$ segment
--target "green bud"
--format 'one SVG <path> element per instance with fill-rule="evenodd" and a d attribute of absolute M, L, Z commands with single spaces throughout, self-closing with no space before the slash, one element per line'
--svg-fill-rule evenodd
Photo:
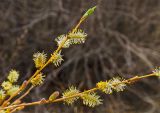
<path fill-rule="evenodd" d="M 87 12 L 81 17 L 84 18 L 85 18 L 91 15 L 92 13 L 93 15 L 94 10 L 95 12 L 96 6 L 95 6 L 87 10 Z"/>
<path fill-rule="evenodd" d="M 57 91 L 56 91 L 52 93 L 49 98 L 49 101 L 53 101 L 59 96 L 59 92 Z"/>

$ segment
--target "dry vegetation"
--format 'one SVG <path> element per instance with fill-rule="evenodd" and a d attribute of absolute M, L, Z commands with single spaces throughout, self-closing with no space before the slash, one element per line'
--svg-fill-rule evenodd
<path fill-rule="evenodd" d="M 1 81 L 4 80 L 6 73 L 12 68 L 18 69 L 21 73 L 21 81 L 22 81 L 29 77 L 35 70 L 33 63 L 31 59 L 34 52 L 37 51 L 45 51 L 50 54 L 52 50 L 47 48 L 55 48 L 56 46 L 54 39 L 60 34 L 64 33 L 68 30 L 73 27 L 84 10 L 93 5 L 98 4 L 97 12 L 87 21 L 83 27 L 88 34 L 87 42 L 83 45 L 76 46 L 64 51 L 65 62 L 63 62 L 62 66 L 58 68 L 54 68 L 54 66 L 50 66 L 45 71 L 47 74 L 46 83 L 41 87 L 36 88 L 25 101 L 36 100 L 49 95 L 54 90 L 62 91 L 72 84 L 75 84 L 81 90 L 93 87 L 97 81 L 109 79 L 116 75 L 119 75 L 125 78 L 133 77 L 131 75 L 148 73 L 153 70 L 154 67 L 160 65 L 159 61 L 160 55 L 160 39 L 159 41 L 160 33 L 160 0 L 130 0 L 126 1 L 122 0 L 103 0 L 99 1 L 91 0 L 86 1 L 86 0 L 47 0 L 31 0 L 1 0 L 0 7 L 0 60 L 1 64 L 0 67 Z M 69 113 L 73 112 L 78 113 L 90 113 L 92 112 L 101 113 L 105 112 L 110 113 L 156 113 L 160 112 L 159 108 L 160 104 L 159 80 L 153 78 L 149 79 L 146 79 L 127 89 L 127 91 L 117 94 L 105 96 L 105 104 L 93 109 L 89 109 L 83 106 L 79 106 L 75 105 L 71 107 L 64 105 L 52 105 L 32 107 L 22 112 L 26 113 L 31 112 L 38 113 L 43 110 L 46 113 L 64 113 L 62 112 Z"/>

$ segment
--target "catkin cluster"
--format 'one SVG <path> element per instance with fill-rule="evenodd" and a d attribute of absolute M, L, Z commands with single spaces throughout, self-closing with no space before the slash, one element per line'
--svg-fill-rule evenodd
<path fill-rule="evenodd" d="M 6 81 L 2 82 L 1 86 L 2 88 L 0 91 L 0 101 L 3 101 L 7 96 L 11 96 L 12 95 L 17 91 L 19 90 L 19 87 L 16 83 L 19 77 L 19 72 L 15 70 L 11 70 L 9 73 Z"/>
<path fill-rule="evenodd" d="M 83 104 L 88 106 L 90 107 L 94 107 L 100 104 L 102 104 L 102 99 L 99 98 L 101 97 L 94 92 L 85 92 L 85 91 L 82 93 L 78 93 L 81 92 L 74 87 L 72 86 L 62 94 L 63 95 L 62 97 L 67 99 L 64 100 L 64 102 L 68 104 L 72 104 L 79 99 L 82 99 L 83 100 Z M 114 91 L 118 91 L 116 92 L 123 91 L 126 86 L 126 84 L 122 82 L 126 80 L 124 80 L 118 77 L 105 82 L 101 82 L 103 81 L 97 83 L 96 88 L 101 91 L 107 94 L 111 94 Z M 77 94 L 77 96 L 73 96 L 75 95 Z M 72 97 L 71 98 L 67 98 L 68 97 Z"/>

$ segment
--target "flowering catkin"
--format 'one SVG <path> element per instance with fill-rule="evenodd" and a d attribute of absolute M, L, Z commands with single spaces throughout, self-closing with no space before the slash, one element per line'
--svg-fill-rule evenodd
<path fill-rule="evenodd" d="M 102 104 L 102 99 L 100 99 L 100 96 L 95 93 L 85 93 L 81 95 L 82 101 L 83 99 L 83 104 L 89 106 L 90 107 L 94 107 L 98 105 Z"/>
<path fill-rule="evenodd" d="M 16 71 L 16 70 L 12 70 L 9 72 L 8 79 L 11 83 L 17 82 L 17 81 L 19 77 L 19 72 Z"/>
<path fill-rule="evenodd" d="M 68 35 L 69 39 L 71 44 L 80 44 L 85 42 L 87 35 L 83 30 L 79 29 L 74 32 L 70 32 Z"/>
<path fill-rule="evenodd" d="M 120 77 L 116 77 L 108 81 L 104 82 L 98 82 L 96 86 L 97 86 L 98 89 L 107 94 L 110 94 L 114 91 L 112 90 L 119 92 L 119 91 L 123 91 L 125 89 L 126 85 L 127 84 L 123 83 L 123 79 L 120 78 Z"/>
<path fill-rule="evenodd" d="M 65 35 L 61 35 L 59 36 L 54 40 L 56 41 L 58 46 L 60 46 L 64 40 L 67 36 Z M 66 40 L 62 47 L 64 48 L 68 48 L 70 45 L 70 40 Z"/>
<path fill-rule="evenodd" d="M 42 74 L 44 73 L 39 73 L 38 75 L 31 80 L 32 85 L 35 86 L 41 85 L 43 83 L 45 75 Z"/>
<path fill-rule="evenodd" d="M 79 93 L 79 90 L 75 89 L 77 88 L 72 86 L 70 87 L 68 87 L 70 88 L 66 90 L 62 95 L 63 98 L 69 97 Z M 69 106 L 69 104 L 73 104 L 75 101 L 79 99 L 79 97 L 74 97 L 66 99 L 63 101 L 68 104 Z"/>
<path fill-rule="evenodd" d="M 4 81 L 1 86 L 3 86 L 1 87 L 5 90 L 9 90 L 12 86 L 12 83 L 8 81 Z"/>
<path fill-rule="evenodd" d="M 57 67 L 60 65 L 63 60 L 61 53 L 61 51 L 57 52 L 59 53 L 54 53 L 53 55 L 53 59 L 52 60 L 53 64 Z"/>
<path fill-rule="evenodd" d="M 47 59 L 47 53 L 46 55 L 43 51 L 42 53 L 38 52 L 33 54 L 33 58 L 36 68 L 38 68 L 42 67 L 45 63 Z"/>
<path fill-rule="evenodd" d="M 125 89 L 126 85 L 126 84 L 122 82 L 124 80 L 118 77 L 115 78 L 111 79 L 110 81 L 112 85 L 112 87 L 115 91 L 120 92 L 118 91 L 123 91 Z"/>
<path fill-rule="evenodd" d="M 12 95 L 18 91 L 19 90 L 19 86 L 17 85 L 13 85 L 7 92 L 7 94 L 11 96 Z"/>

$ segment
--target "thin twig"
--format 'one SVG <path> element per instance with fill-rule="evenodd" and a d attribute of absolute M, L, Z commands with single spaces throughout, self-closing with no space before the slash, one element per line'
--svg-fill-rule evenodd
<path fill-rule="evenodd" d="M 16 103 L 20 101 L 26 96 L 27 96 L 34 87 L 33 84 L 26 92 L 13 102 L 11 105 Z"/>

